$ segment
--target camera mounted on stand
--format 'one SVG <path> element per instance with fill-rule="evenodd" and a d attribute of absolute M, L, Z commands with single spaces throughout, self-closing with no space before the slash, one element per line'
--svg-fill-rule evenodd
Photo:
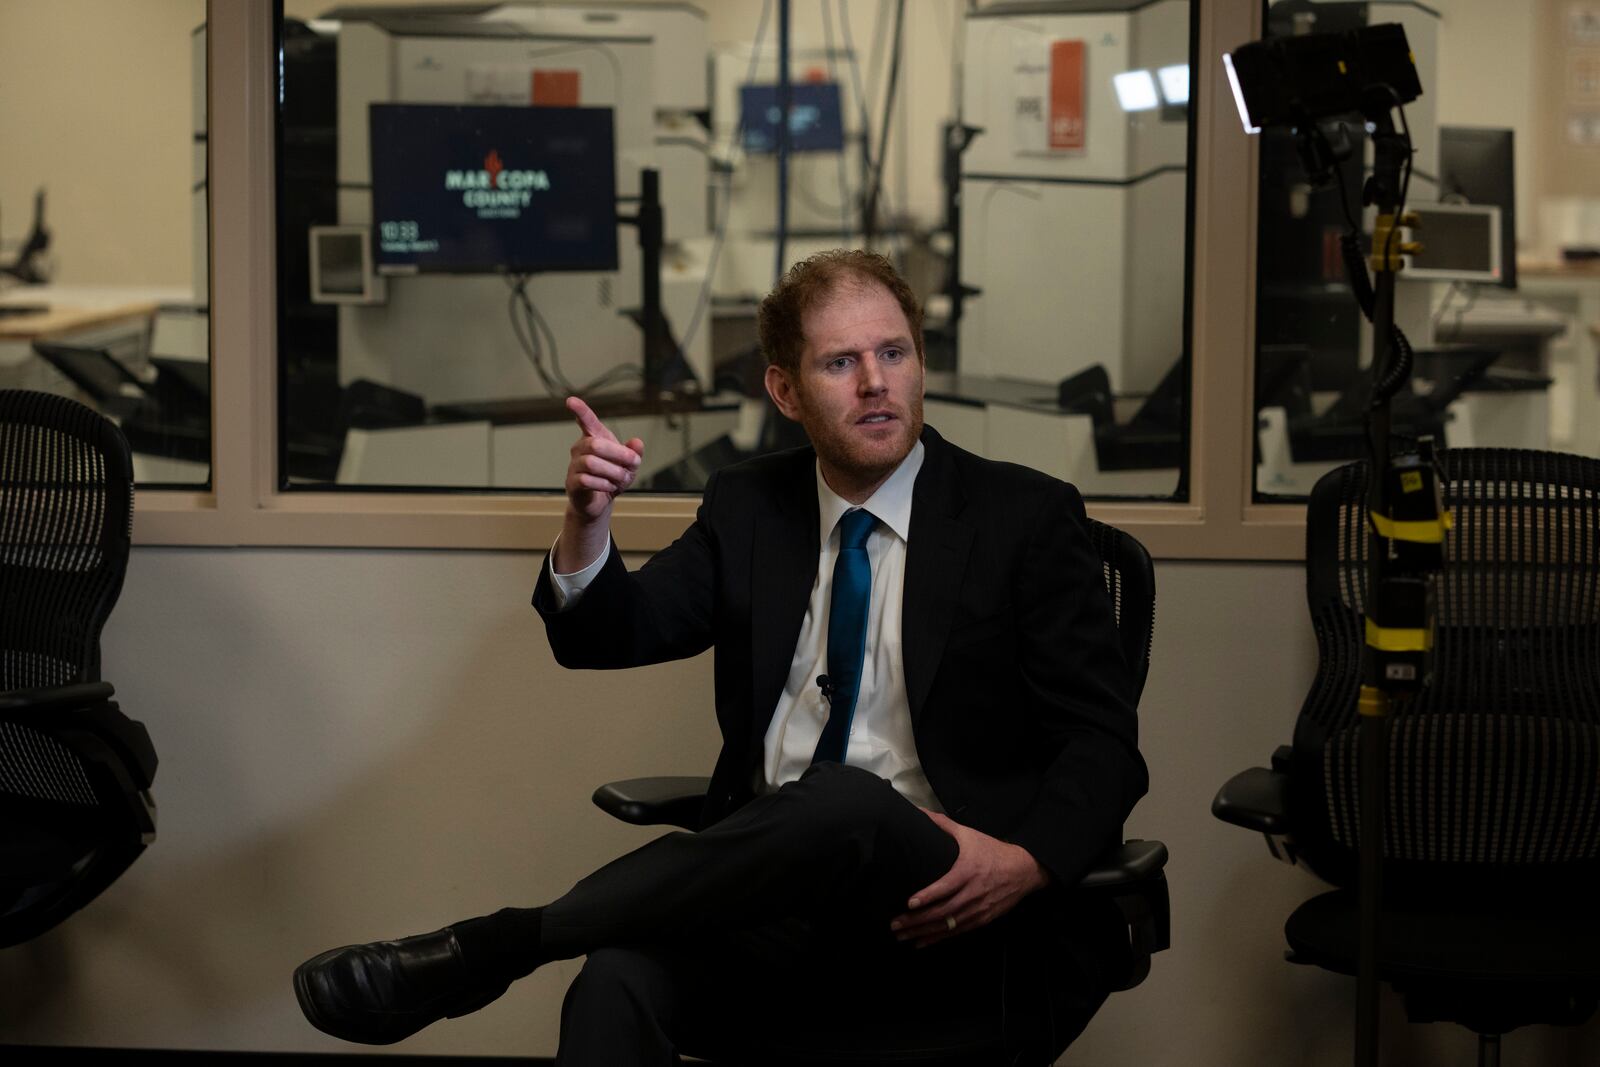
<path fill-rule="evenodd" d="M 1437 576 L 1443 569 L 1450 516 L 1443 506 L 1442 479 L 1429 438 L 1423 437 L 1412 451 L 1395 451 L 1391 439 L 1391 400 L 1410 381 L 1412 348 L 1394 322 L 1395 279 L 1406 254 L 1420 254 L 1421 246 L 1403 239 L 1402 230 L 1415 222 L 1403 212 L 1414 152 L 1402 108 L 1423 92 L 1403 27 L 1386 23 L 1344 32 L 1275 37 L 1247 44 L 1222 57 L 1247 133 L 1274 126 L 1290 128 L 1311 182 L 1322 186 L 1341 175 L 1337 165 L 1353 151 L 1348 136 L 1328 137 L 1321 124 L 1359 114 L 1374 145 L 1372 170 L 1362 188 L 1362 202 L 1377 212 L 1368 262 L 1361 257 L 1359 227 L 1353 216 L 1341 242 L 1347 274 L 1358 303 L 1373 326 L 1372 388 L 1365 416 L 1369 461 L 1366 504 L 1369 535 L 1362 670 L 1356 710 L 1360 719 L 1360 917 L 1355 1063 L 1376 1066 L 1378 1041 L 1378 951 L 1381 918 L 1382 848 L 1387 781 L 1389 697 L 1418 690 L 1429 680 Z"/>

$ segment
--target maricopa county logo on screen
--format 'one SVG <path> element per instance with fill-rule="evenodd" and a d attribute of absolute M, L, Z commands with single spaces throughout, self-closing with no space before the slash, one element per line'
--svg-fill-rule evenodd
<path fill-rule="evenodd" d="M 461 190 L 463 207 L 474 210 L 479 219 L 517 219 L 530 204 L 534 193 L 550 191 L 550 181 L 546 171 L 531 169 L 507 169 L 496 150 L 491 150 L 485 158 L 483 168 L 478 170 L 447 170 L 444 183 L 446 190 Z"/>

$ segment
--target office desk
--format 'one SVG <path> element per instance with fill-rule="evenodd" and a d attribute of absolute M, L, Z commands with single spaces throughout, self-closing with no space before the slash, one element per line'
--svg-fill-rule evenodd
<path fill-rule="evenodd" d="M 56 340 L 90 331 L 130 323 L 152 323 L 160 305 L 153 301 L 136 301 L 112 305 L 94 306 L 79 306 L 47 305 L 45 310 L 13 314 L 3 310 L 9 306 L 28 306 L 35 301 L 17 298 L 7 299 L 0 297 L 0 342 L 22 342 L 30 344 L 36 340 Z"/>
<path fill-rule="evenodd" d="M 445 404 L 431 407 L 427 423 L 384 429 L 349 429 L 336 480 L 338 484 L 447 486 L 461 488 L 558 489 L 564 484 L 572 444 L 579 431 L 560 397 L 535 397 Z M 637 475 L 641 481 L 737 427 L 741 409 L 736 399 L 713 396 L 645 399 L 636 395 L 614 394 L 588 397 L 593 410 L 622 441 L 637 436 L 646 442 L 645 459 Z"/>
<path fill-rule="evenodd" d="M 155 318 L 168 291 L 164 289 L 109 287 L 46 286 L 17 286 L 0 292 L 0 388 L 23 388 L 75 396 L 77 391 L 52 368 L 34 356 L 31 345 L 36 341 L 69 341 L 73 343 L 105 343 L 130 339 L 138 351 L 133 363 L 139 367 L 148 356 Z M 6 308 L 41 308 L 11 314 Z"/>
<path fill-rule="evenodd" d="M 430 417 L 433 422 L 487 422 L 496 427 L 555 422 L 569 428 L 575 421 L 563 397 L 542 396 L 439 404 L 432 407 Z M 729 402 L 694 396 L 673 395 L 660 398 L 647 398 L 634 393 L 593 395 L 586 399 L 597 417 L 606 422 L 632 417 L 695 413 L 706 410 L 723 410 L 733 406 Z"/>

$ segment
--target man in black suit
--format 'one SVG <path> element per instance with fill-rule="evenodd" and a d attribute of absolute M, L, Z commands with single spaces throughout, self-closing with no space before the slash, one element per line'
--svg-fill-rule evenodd
<path fill-rule="evenodd" d="M 564 1004 L 561 1064 L 670 1063 L 680 1035 L 797 1027 L 867 1032 L 884 1017 L 976 1019 L 1020 1051 L 1058 1053 L 1098 1007 L 1126 950 L 1119 916 L 1071 891 L 1146 789 L 1126 668 L 1077 491 L 1040 473 L 966 454 L 923 426 L 922 316 L 914 296 L 882 256 L 834 251 L 796 265 L 761 306 L 767 390 L 783 415 L 802 423 L 814 447 L 763 456 L 714 475 L 692 527 L 635 573 L 628 573 L 608 532 L 613 502 L 638 472 L 644 443 L 618 441 L 579 398 L 568 400 L 582 432 L 569 465 L 567 518 L 534 592 L 557 660 L 567 667 L 621 668 L 715 651 L 715 704 L 723 738 L 699 834 L 672 833 L 605 866 L 545 908 L 509 909 L 413 938 L 331 950 L 296 970 L 296 994 L 313 1025 L 350 1040 L 386 1043 L 494 1000 L 512 980 L 555 958 L 590 957 Z"/>

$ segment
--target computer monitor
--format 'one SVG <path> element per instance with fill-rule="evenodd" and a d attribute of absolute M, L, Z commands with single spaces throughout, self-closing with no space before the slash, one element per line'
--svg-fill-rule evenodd
<path fill-rule="evenodd" d="M 618 263 L 614 122 L 611 108 L 397 104 L 371 104 L 369 114 L 373 211 L 372 247 L 379 274 L 428 272 L 499 273 L 617 270 Z"/>
<path fill-rule="evenodd" d="M 790 84 L 789 131 L 789 150 L 793 152 L 842 151 L 844 144 L 840 88 L 837 82 L 807 82 Z M 776 152 L 782 114 L 776 84 L 751 84 L 740 86 L 742 145 L 746 153 L 767 154 Z"/>
<path fill-rule="evenodd" d="M 1417 203 L 1408 205 L 1407 212 L 1416 214 L 1418 222 L 1411 234 L 1423 245 L 1421 255 L 1407 257 L 1404 278 L 1488 284 L 1499 284 L 1503 276 L 1503 248 L 1501 242 L 1501 216 L 1498 208 L 1490 205 Z"/>
<path fill-rule="evenodd" d="M 1499 284 L 1513 290 L 1517 284 L 1515 257 L 1516 242 L 1514 154 L 1514 135 L 1511 129 L 1440 126 L 1440 147 L 1439 185 L 1441 200 L 1464 200 L 1469 204 L 1492 205 L 1499 209 L 1500 241 L 1503 262 Z"/>
<path fill-rule="evenodd" d="M 314 225 L 309 228 L 310 299 L 315 304 L 375 304 L 384 302 L 386 294 L 385 280 L 374 271 L 371 241 L 372 230 L 365 226 L 340 226 Z"/>

